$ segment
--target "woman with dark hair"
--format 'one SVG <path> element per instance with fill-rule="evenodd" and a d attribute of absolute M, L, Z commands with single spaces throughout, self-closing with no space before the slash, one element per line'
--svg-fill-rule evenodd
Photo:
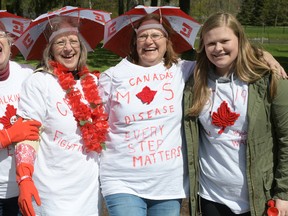
<path fill-rule="evenodd" d="M 181 60 L 173 49 L 171 39 L 173 31 L 167 21 L 163 18 L 162 23 L 158 14 L 147 14 L 135 27 L 131 49 L 131 55 L 124 59 L 120 63 L 104 72 L 100 76 L 99 85 L 106 110 L 109 115 L 109 121 L 110 129 L 106 143 L 106 150 L 102 152 L 100 167 L 101 188 L 110 215 L 124 216 L 131 215 L 143 215 L 175 216 L 180 215 L 181 200 L 188 195 L 188 185 L 182 148 L 181 126 L 182 112 L 181 100 L 185 82 L 192 72 L 195 63 Z"/>

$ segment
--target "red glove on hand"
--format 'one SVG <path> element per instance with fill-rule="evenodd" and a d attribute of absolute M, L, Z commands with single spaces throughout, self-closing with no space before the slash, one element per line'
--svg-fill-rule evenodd
<path fill-rule="evenodd" d="M 23 121 L 23 118 L 19 117 L 17 120 L 10 128 L 6 129 L 0 131 L 0 148 L 4 148 L 11 144 L 11 143 L 26 140 L 38 140 L 39 138 L 39 128 L 41 125 L 41 123 L 35 120 L 31 120 Z"/>
<path fill-rule="evenodd" d="M 42 205 L 41 204 L 41 201 L 37 190 L 32 179 L 32 176 L 34 169 L 32 165 L 26 163 L 22 163 L 17 166 L 16 171 L 16 177 L 19 187 L 19 191 L 18 204 L 23 215 L 26 216 L 35 216 L 35 212 L 33 208 L 32 201 L 32 196 L 33 196 L 38 206 Z"/>

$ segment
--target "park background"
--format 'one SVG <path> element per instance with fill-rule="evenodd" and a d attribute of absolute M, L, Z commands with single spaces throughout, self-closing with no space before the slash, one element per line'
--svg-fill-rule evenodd
<path fill-rule="evenodd" d="M 150 6 L 162 6 L 166 5 L 179 7 L 185 12 L 201 23 L 211 14 L 217 11 L 225 11 L 234 14 L 239 20 L 244 27 L 246 33 L 251 41 L 261 47 L 270 52 L 281 64 L 287 73 L 288 69 L 288 0 L 48 0 L 0 0 L 1 4 L 1 9 L 28 18 L 33 19 L 46 12 L 55 10 L 68 5 L 107 11 L 111 13 L 111 17 L 114 18 L 122 14 L 128 10 L 139 4 Z M 100 43 L 95 50 L 88 55 L 88 65 L 91 70 L 98 70 L 101 72 L 118 63 L 121 59 L 116 55 L 109 51 L 102 48 L 102 43 Z M 195 60 L 195 50 L 193 49 L 181 55 L 183 59 Z M 16 58 L 17 62 L 26 63 L 20 53 Z M 38 61 L 28 61 L 29 64 L 36 65 Z M 197 49 L 197 37 L 194 46 Z"/>
<path fill-rule="evenodd" d="M 279 61 L 287 73 L 288 71 L 288 0 L 148 0 L 58 0 L 0 0 L 2 10 L 6 10 L 17 15 L 33 19 L 44 13 L 58 9 L 64 6 L 76 6 L 85 8 L 89 8 L 111 12 L 111 17 L 114 18 L 120 15 L 139 4 L 149 6 L 162 6 L 166 5 L 179 7 L 185 12 L 202 24 L 209 15 L 217 11 L 223 11 L 232 13 L 236 16 L 243 26 L 248 37 L 251 42 L 268 51 Z M 88 65 L 91 70 L 98 70 L 101 72 L 118 63 L 121 59 L 120 57 L 101 47 L 103 46 L 101 42 L 94 51 L 88 54 Z M 195 50 L 193 49 L 182 54 L 182 59 L 195 60 Z M 28 63 L 36 66 L 39 61 L 25 61 L 21 54 L 16 56 L 15 60 L 21 63 Z M 181 216 L 189 216 L 187 199 L 184 200 L 181 212 Z M 197 48 L 198 41 L 196 39 L 194 47 Z M 104 207 L 104 216 L 108 215 Z"/>

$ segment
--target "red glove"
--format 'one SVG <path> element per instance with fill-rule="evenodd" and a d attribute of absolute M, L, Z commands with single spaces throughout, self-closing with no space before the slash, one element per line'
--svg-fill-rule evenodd
<path fill-rule="evenodd" d="M 35 216 L 35 212 L 33 208 L 32 201 L 32 196 L 33 196 L 38 206 L 42 205 L 41 204 L 41 201 L 37 190 L 32 179 L 32 175 L 34 170 L 33 166 L 30 164 L 24 163 L 22 163 L 17 166 L 16 171 L 16 177 L 19 187 L 19 191 L 18 204 L 20 208 L 23 215 L 26 216 Z"/>
<path fill-rule="evenodd" d="M 39 128 L 41 125 L 41 123 L 35 120 L 30 120 L 24 121 L 21 117 L 17 119 L 17 120 L 10 128 L 6 129 L 0 131 L 0 148 L 4 148 L 11 144 L 11 143 L 26 140 L 35 140 L 39 139 Z"/>

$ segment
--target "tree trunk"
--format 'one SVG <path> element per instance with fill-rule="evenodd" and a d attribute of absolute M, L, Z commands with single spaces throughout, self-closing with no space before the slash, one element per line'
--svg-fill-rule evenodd
<path fill-rule="evenodd" d="M 138 1 L 139 0 L 127 0 L 127 8 L 126 6 L 128 12 L 130 10 L 139 4 Z"/>
<path fill-rule="evenodd" d="M 186 14 L 190 15 L 190 0 L 179 0 L 179 5 L 181 10 L 185 12 Z"/>
<path fill-rule="evenodd" d="M 118 15 L 122 15 L 124 12 L 124 4 L 123 0 L 118 0 Z"/>
<path fill-rule="evenodd" d="M 151 6 L 157 6 L 158 4 L 158 0 L 151 0 Z"/>

